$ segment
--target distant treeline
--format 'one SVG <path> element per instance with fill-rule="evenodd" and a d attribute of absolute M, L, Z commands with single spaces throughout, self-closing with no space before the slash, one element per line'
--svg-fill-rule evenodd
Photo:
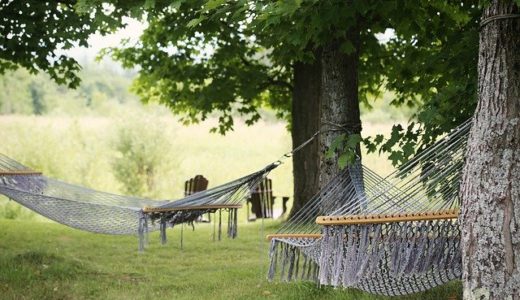
<path fill-rule="evenodd" d="M 129 90 L 135 75 L 129 71 L 117 71 L 111 65 L 85 64 L 80 74 L 82 81 L 78 89 L 72 89 L 55 83 L 45 74 L 31 74 L 24 69 L 8 72 L 0 76 L 0 115 L 18 114 L 23 115 L 83 115 L 91 113 L 95 115 L 109 115 L 114 112 L 118 115 L 119 105 L 133 105 L 135 109 L 139 110 L 141 106 L 137 97 Z M 411 117 L 416 109 L 405 107 L 397 108 L 389 104 L 395 97 L 390 93 L 383 93 L 381 98 L 371 102 L 368 108 L 366 103 L 362 103 L 362 114 L 365 121 L 373 122 L 402 121 Z M 262 118 L 269 122 L 276 121 L 275 112 L 265 109 L 261 109 Z"/>
<path fill-rule="evenodd" d="M 62 114 L 71 115 L 84 114 L 90 111 L 103 114 L 110 110 L 109 108 L 119 104 L 131 103 L 135 104 L 139 100 L 129 90 L 133 77 L 131 73 L 118 72 L 108 67 L 91 64 L 84 66 L 80 76 L 82 81 L 80 86 L 74 90 L 58 85 L 45 74 L 31 74 L 24 69 L 8 72 L 0 76 L 0 115 L 13 114 L 31 115 Z"/>

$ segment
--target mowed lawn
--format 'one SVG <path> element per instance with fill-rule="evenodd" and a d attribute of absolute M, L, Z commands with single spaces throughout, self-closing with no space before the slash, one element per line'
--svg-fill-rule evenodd
<path fill-rule="evenodd" d="M 53 223 L 37 221 L 0 220 L 0 299 L 265 299 L 389 299 L 389 297 L 377 297 L 355 290 L 348 290 L 319 287 L 313 283 L 269 283 L 265 278 L 267 267 L 267 242 L 262 238 L 264 234 L 275 231 L 278 224 L 272 221 L 243 224 L 239 224 L 239 237 L 235 240 L 225 239 L 219 242 L 212 242 L 213 227 L 208 224 L 197 224 L 195 232 L 185 226 L 184 237 L 184 246 L 181 250 L 179 229 L 168 230 L 169 243 L 162 247 L 157 232 L 151 235 L 149 248 L 142 254 L 137 253 L 137 238 L 132 236 L 111 236 L 84 232 Z M 451 295 L 460 295 L 460 284 L 455 282 L 428 292 L 395 299 L 447 299 Z"/>

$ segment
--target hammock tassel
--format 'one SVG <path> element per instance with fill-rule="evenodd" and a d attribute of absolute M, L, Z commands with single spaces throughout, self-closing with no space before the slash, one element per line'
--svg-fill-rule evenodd
<path fill-rule="evenodd" d="M 277 240 L 273 239 L 271 242 L 269 250 L 269 255 L 270 263 L 268 273 L 268 280 L 271 281 L 274 279 L 276 270 L 276 266 L 278 262 L 278 244 L 279 244 Z"/>
<path fill-rule="evenodd" d="M 319 267 L 320 271 L 319 278 L 319 283 L 324 285 L 328 284 L 329 273 L 330 263 L 329 258 L 331 257 L 334 250 L 331 236 L 333 235 L 334 229 L 332 226 L 325 226 L 323 230 L 323 236 L 321 248 L 321 255 L 319 261 Z"/>
<path fill-rule="evenodd" d="M 232 238 L 233 239 L 237 237 L 237 209 L 231 209 L 229 210 L 228 219 L 228 231 L 227 233 L 228 237 Z"/>
<path fill-rule="evenodd" d="M 145 230 L 146 218 L 145 214 L 141 211 L 139 214 L 138 229 L 139 242 L 138 246 L 138 250 L 141 254 L 144 251 L 145 247 Z"/>
<path fill-rule="evenodd" d="M 222 209 L 219 209 L 219 214 L 218 231 L 218 241 L 221 241 L 222 229 Z"/>
<path fill-rule="evenodd" d="M 166 219 L 163 217 L 161 217 L 160 224 L 160 232 L 161 244 L 164 245 L 167 243 L 167 239 L 166 230 L 167 226 Z"/>

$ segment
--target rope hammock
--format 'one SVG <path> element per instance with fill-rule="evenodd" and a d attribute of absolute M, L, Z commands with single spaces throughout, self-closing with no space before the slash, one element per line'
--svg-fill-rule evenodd
<path fill-rule="evenodd" d="M 461 271 L 460 231 L 457 219 L 460 205 L 458 194 L 466 144 L 471 122 L 467 121 L 430 147 L 422 151 L 392 174 L 383 179 L 358 161 L 345 169 L 331 181 L 296 214 L 274 234 L 267 237 L 271 242 L 269 253 L 270 263 L 268 278 L 286 281 L 299 280 L 309 280 L 337 287 L 354 287 L 371 293 L 394 296 L 413 293 L 429 289 L 460 277 Z"/>
<path fill-rule="evenodd" d="M 222 211 L 228 211 L 228 224 L 227 233 L 229 237 L 234 238 L 237 234 L 237 210 L 249 195 L 251 190 L 272 170 L 278 166 L 280 162 L 273 163 L 256 172 L 208 190 L 196 193 L 176 201 L 170 200 L 159 201 L 135 197 L 123 196 L 102 192 L 52 179 L 32 170 L 0 153 L 0 193 L 28 208 L 42 215 L 59 223 L 75 228 L 91 232 L 118 235 L 139 235 L 139 251 L 143 250 L 147 240 L 147 233 L 154 230 L 160 230 L 162 243 L 166 242 L 166 228 L 185 223 L 192 223 L 203 214 L 219 212 L 221 218 Z M 222 220 L 219 217 L 219 238 L 222 230 Z"/>

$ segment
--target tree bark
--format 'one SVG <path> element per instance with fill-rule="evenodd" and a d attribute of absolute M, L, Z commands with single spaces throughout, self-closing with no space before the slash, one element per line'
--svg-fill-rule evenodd
<path fill-rule="evenodd" d="M 359 49 L 359 31 L 354 28 L 346 35 L 346 40 L 350 41 L 353 45 L 355 50 L 348 55 L 340 50 L 342 40 L 336 40 L 324 47 L 322 55 L 321 120 L 321 125 L 322 131 L 320 135 L 320 174 L 319 179 L 321 188 L 325 185 L 334 177 L 339 173 L 337 161 L 338 157 L 337 154 L 331 159 L 326 158 L 325 154 L 329 149 L 333 141 L 341 134 L 346 132 L 350 134 L 361 133 L 361 128 L 360 113 L 358 95 L 358 71 Z"/>
<path fill-rule="evenodd" d="M 464 299 L 520 299 L 520 134 L 520 18 L 494 19 L 481 28 L 478 69 L 478 104 L 468 143 L 467 158 L 463 176 L 461 195 L 463 204 L 462 217 L 462 235 L 463 267 L 462 274 L 464 290 Z M 483 12 L 483 20 L 493 16 L 519 13 L 519 8 L 510 1 L 502 1 L 494 0 Z"/>
<path fill-rule="evenodd" d="M 301 62 L 296 62 L 294 66 L 294 86 L 292 104 L 292 127 L 291 132 L 292 136 L 293 148 L 299 146 L 312 136 L 315 132 L 319 130 L 319 112 L 321 77 L 321 63 L 320 59 L 321 51 L 315 51 L 315 58 L 314 62 L 305 63 Z M 292 216 L 302 208 L 308 200 L 314 196 L 318 191 L 319 187 L 318 175 L 319 163 L 319 158 L 318 153 L 319 149 L 317 140 L 315 140 L 294 154 L 293 159 L 294 191 L 294 200 L 292 209 L 290 215 Z"/>

